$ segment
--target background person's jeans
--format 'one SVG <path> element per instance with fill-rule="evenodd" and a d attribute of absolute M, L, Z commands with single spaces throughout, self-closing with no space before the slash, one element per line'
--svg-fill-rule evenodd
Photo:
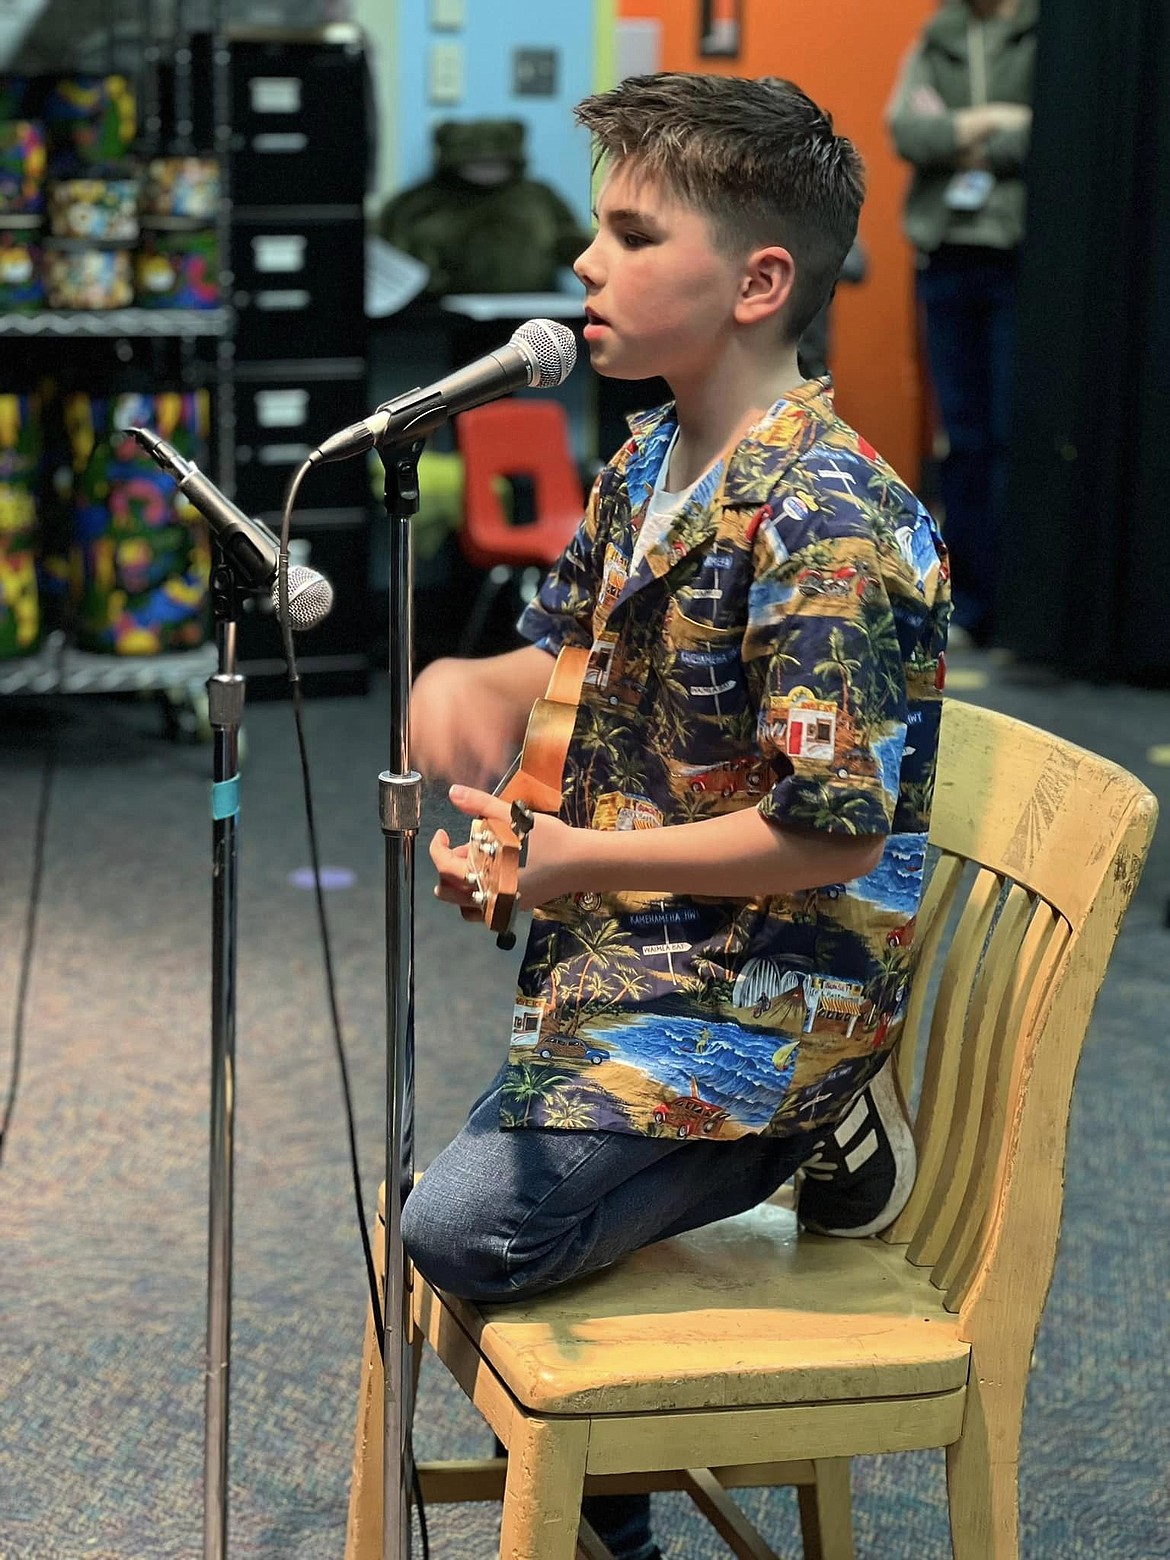
<path fill-rule="evenodd" d="M 917 296 L 923 305 L 930 370 L 949 450 L 940 467 L 943 536 L 950 552 L 955 619 L 977 642 L 985 643 L 993 628 L 1009 436 L 1018 266 L 1018 253 L 975 246 L 946 245 L 928 256 L 917 274 Z"/>
<path fill-rule="evenodd" d="M 403 1211 L 403 1241 L 417 1267 L 437 1288 L 474 1301 L 504 1302 L 524 1298 L 599 1269 L 643 1245 L 737 1214 L 767 1199 L 810 1155 L 819 1132 L 781 1139 L 749 1137 L 724 1143 L 648 1138 L 616 1133 L 535 1129 L 500 1130 L 499 1115 L 505 1074 L 502 1070 L 472 1110 L 465 1128 L 434 1160 L 407 1199 Z M 628 1560 L 652 1552 L 648 1495 L 587 1498 L 582 1511 L 616 1555 Z"/>

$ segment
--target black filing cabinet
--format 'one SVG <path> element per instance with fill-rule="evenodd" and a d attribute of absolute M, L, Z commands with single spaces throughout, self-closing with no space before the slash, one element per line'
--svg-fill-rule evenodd
<path fill-rule="evenodd" d="M 369 413 L 363 200 L 372 130 L 367 66 L 358 29 L 339 25 L 319 33 L 239 28 L 230 34 L 232 121 L 230 270 L 235 321 L 235 501 L 277 530 L 288 481 L 305 457 L 329 434 Z M 364 693 L 369 683 L 371 634 L 369 607 L 370 532 L 375 495 L 366 456 L 317 468 L 304 480 L 292 520 L 293 561 L 305 561 L 331 579 L 335 598 L 332 613 L 321 626 L 296 638 L 298 664 L 306 693 Z M 282 691 L 286 674 L 270 604 L 260 601 L 239 628 L 240 665 L 257 693 Z"/>

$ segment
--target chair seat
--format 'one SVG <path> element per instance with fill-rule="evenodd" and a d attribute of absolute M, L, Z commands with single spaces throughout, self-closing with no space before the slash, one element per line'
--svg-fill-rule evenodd
<path fill-rule="evenodd" d="M 599 1414 L 926 1395 L 953 1391 L 966 1385 L 970 1351 L 928 1277 L 907 1264 L 903 1250 L 873 1239 L 845 1240 L 799 1234 L 792 1212 L 766 1203 L 747 1213 L 636 1252 L 608 1270 L 525 1302 L 480 1308 L 446 1295 L 442 1301 L 524 1408 L 539 1414 Z"/>

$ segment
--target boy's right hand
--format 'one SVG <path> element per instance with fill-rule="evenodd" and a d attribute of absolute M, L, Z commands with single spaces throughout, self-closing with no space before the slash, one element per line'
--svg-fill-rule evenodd
<path fill-rule="evenodd" d="M 410 702 L 411 764 L 428 779 L 469 784 L 489 789 L 495 785 L 513 757 L 511 734 L 514 719 L 509 705 L 486 686 L 477 661 L 445 658 L 430 663 L 415 681 Z"/>
<path fill-rule="evenodd" d="M 410 701 L 410 763 L 428 779 L 459 783 L 487 790 L 494 788 L 518 753 L 533 703 L 543 694 L 553 662 L 548 653 L 531 646 L 497 656 L 475 659 L 442 658 L 429 664 L 415 680 Z"/>

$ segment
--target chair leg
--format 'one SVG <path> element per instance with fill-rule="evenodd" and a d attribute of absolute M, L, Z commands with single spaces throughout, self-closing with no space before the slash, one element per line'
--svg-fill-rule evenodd
<path fill-rule="evenodd" d="M 1001 1379 L 993 1384 L 973 1369 L 967 1391 L 967 1403 L 962 1436 L 946 1450 L 947 1485 L 952 1547 L 955 1560 L 1018 1560 L 1018 1465 L 1025 1382 Z"/>
<path fill-rule="evenodd" d="M 575 1560 L 590 1426 L 586 1420 L 544 1421 L 516 1414 L 510 1439 L 499 1555 L 501 1560 Z"/>
<path fill-rule="evenodd" d="M 851 1462 L 848 1458 L 813 1459 L 814 1484 L 798 1486 L 798 1500 L 803 1542 L 804 1560 L 854 1560 L 855 1553 L 852 1522 L 850 1478 Z"/>
<path fill-rule="evenodd" d="M 367 1313 L 361 1368 L 344 1560 L 381 1560 L 382 1547 L 384 1399 L 384 1377 L 371 1308 Z M 377 1219 L 375 1238 L 375 1272 L 382 1273 L 384 1261 L 384 1224 Z"/>

